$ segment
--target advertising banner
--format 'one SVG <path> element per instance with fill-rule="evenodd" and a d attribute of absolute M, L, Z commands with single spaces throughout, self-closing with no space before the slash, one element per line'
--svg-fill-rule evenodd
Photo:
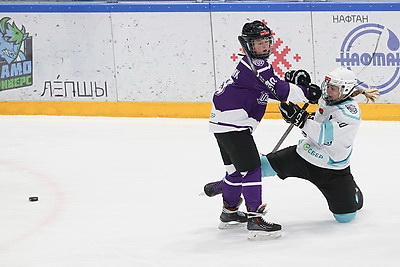
<path fill-rule="evenodd" d="M 72 14 L 64 13 L 29 13 L 25 14 L 17 13 L 5 14 L 0 12 L 0 94 L 1 100 L 16 101 L 117 101 L 113 44 L 110 14 L 87 13 L 76 13 Z"/>
<path fill-rule="evenodd" d="M 314 44 L 315 55 L 314 57 L 317 81 L 321 82 L 324 77 L 324 74 L 336 67 L 340 66 L 344 66 L 354 71 L 358 77 L 359 83 L 359 87 L 366 89 L 370 87 L 377 88 L 381 95 L 377 103 L 400 103 L 400 44 L 399 40 L 400 36 L 400 25 L 398 21 L 399 12 L 381 11 L 368 12 L 364 11 L 360 12 L 351 12 L 337 11 L 335 12 L 313 12 L 313 26 L 315 39 Z"/>

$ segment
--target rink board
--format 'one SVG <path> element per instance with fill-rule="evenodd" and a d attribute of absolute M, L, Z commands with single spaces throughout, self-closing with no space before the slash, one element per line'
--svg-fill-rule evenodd
<path fill-rule="evenodd" d="M 0 54 L 0 100 L 0 114 L 22 114 L 105 116 L 184 117 L 207 117 L 210 110 L 206 109 L 214 91 L 230 76 L 240 59 L 240 47 L 237 38 L 244 23 L 248 21 L 261 20 L 274 30 L 276 52 L 269 58 L 277 75 L 282 77 L 287 70 L 303 68 L 309 71 L 314 83 L 320 84 L 326 73 L 342 64 L 358 74 L 361 88 L 375 87 L 382 93 L 377 103 L 382 106 L 377 116 L 375 106 L 364 106 L 365 119 L 383 118 L 394 120 L 400 112 L 400 41 L 400 25 L 398 21 L 400 3 L 325 3 L 305 2 L 271 3 L 68 3 L 0 4 L 0 18 L 5 26 L 15 23 L 18 30 L 26 32 L 28 37 L 22 42 L 20 48 L 7 44 L 7 48 L 20 52 L 17 58 L 6 58 L 5 54 Z M 364 98 L 358 97 L 359 103 L 364 103 Z M 269 108 L 268 113 L 275 109 Z"/>

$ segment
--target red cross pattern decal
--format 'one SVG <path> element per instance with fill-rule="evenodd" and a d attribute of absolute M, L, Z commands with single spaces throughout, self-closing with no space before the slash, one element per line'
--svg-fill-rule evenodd
<path fill-rule="evenodd" d="M 292 50 L 287 46 L 284 47 L 280 53 L 278 49 L 283 43 L 283 41 L 279 38 L 275 41 L 274 54 L 273 52 L 274 58 L 274 59 L 272 63 L 271 64 L 273 67 L 275 71 L 278 76 L 283 77 L 284 73 L 292 67 L 292 63 L 291 65 L 288 61 L 287 62 L 286 55 Z M 281 69 L 281 65 L 287 69 L 285 70 Z"/>
<path fill-rule="evenodd" d="M 238 59 L 238 57 L 234 52 L 230 57 L 234 62 Z"/>
<path fill-rule="evenodd" d="M 302 57 L 298 54 L 296 52 L 296 55 L 292 58 L 297 62 L 299 62 L 300 61 Z"/>

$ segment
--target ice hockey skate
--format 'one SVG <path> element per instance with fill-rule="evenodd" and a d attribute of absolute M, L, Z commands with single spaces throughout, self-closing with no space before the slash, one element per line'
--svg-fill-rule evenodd
<path fill-rule="evenodd" d="M 266 214 L 266 204 L 262 204 L 255 212 L 248 212 L 247 216 L 248 216 L 247 228 L 249 232 L 248 237 L 249 240 L 256 240 L 275 239 L 281 237 L 281 225 L 271 222 L 267 222 L 261 217 Z"/>
<path fill-rule="evenodd" d="M 241 198 L 237 206 L 233 207 L 229 207 L 229 202 L 228 204 L 225 200 L 222 212 L 220 216 L 220 221 L 221 221 L 218 228 L 221 229 L 229 229 L 241 227 L 245 226 L 245 224 L 248 220 L 247 218 L 247 214 L 243 212 L 238 210 L 243 200 Z"/>
<path fill-rule="evenodd" d="M 204 194 L 208 196 L 208 197 L 212 197 L 222 193 L 222 186 L 223 180 L 218 181 L 209 183 L 204 186 Z"/>

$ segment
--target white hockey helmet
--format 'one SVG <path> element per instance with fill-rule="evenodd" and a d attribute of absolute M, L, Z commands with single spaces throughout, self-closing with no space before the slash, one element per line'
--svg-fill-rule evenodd
<path fill-rule="evenodd" d="M 324 80 L 321 85 L 322 95 L 324 100 L 329 104 L 333 104 L 346 99 L 353 93 L 356 88 L 358 84 L 355 73 L 352 71 L 344 67 L 339 67 L 330 72 L 326 75 Z M 329 85 L 337 86 L 339 89 L 339 95 L 338 99 L 330 100 L 327 91 L 328 84 Z"/>

